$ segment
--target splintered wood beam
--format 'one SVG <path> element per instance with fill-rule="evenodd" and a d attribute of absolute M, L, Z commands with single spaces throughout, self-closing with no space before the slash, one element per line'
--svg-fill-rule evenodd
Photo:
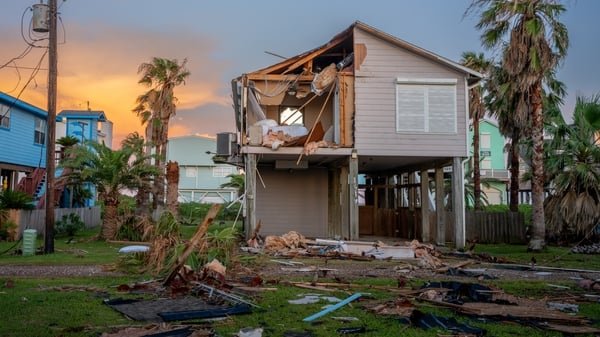
<path fill-rule="evenodd" d="M 207 230 L 220 210 L 221 204 L 213 204 L 207 213 L 202 224 L 198 228 L 190 240 L 186 244 L 183 253 L 178 257 L 177 261 L 171 270 L 167 277 L 163 283 L 166 287 L 175 277 L 189 256 L 195 248 L 200 246 L 200 242 L 204 237 Z"/>
<path fill-rule="evenodd" d="M 258 81 L 265 81 L 269 80 L 274 81 L 311 81 L 314 79 L 314 75 L 310 75 L 278 74 L 267 74 L 253 73 L 245 75 L 249 80 Z"/>

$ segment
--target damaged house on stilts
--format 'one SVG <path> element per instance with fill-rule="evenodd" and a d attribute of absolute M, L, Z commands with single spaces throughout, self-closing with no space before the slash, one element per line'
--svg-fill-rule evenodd
<path fill-rule="evenodd" d="M 468 88 L 480 82 L 482 74 L 360 22 L 356 22 L 324 45 L 260 70 L 244 74 L 232 80 L 232 87 L 237 133 L 218 134 L 217 153 L 245 168 L 245 231 L 249 237 L 260 223 L 260 235 L 280 235 L 293 230 L 307 237 L 342 238 L 348 240 L 364 240 L 373 237 L 405 238 L 441 244 L 452 240 L 458 249 L 465 245 L 463 161 L 468 157 Z M 448 194 L 444 188 L 445 175 L 450 179 L 452 192 Z M 452 224 L 454 229 L 446 239 L 447 224 Z M 453 200 L 449 212 L 444 211 L 449 200 Z"/>

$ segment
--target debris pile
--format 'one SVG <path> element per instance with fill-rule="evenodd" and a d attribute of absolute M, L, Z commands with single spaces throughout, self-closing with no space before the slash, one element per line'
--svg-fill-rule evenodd
<path fill-rule="evenodd" d="M 583 254 L 600 254 L 600 243 L 592 243 L 594 244 L 584 245 L 577 245 L 570 250 L 574 253 Z"/>

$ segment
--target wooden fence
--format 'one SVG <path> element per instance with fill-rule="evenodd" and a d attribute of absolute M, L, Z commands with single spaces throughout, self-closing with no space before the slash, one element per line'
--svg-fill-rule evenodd
<path fill-rule="evenodd" d="M 46 209 L 37 209 L 35 210 L 9 210 L 9 219 L 13 221 L 18 225 L 18 229 L 15 230 L 16 239 L 20 238 L 25 229 L 36 229 L 39 236 L 45 234 L 45 227 Z M 59 208 L 55 209 L 55 223 L 62 220 L 63 215 L 74 213 L 78 215 L 84 224 L 86 229 L 96 227 L 101 225 L 101 210 L 99 206 L 92 206 L 94 207 L 74 208 Z"/>
<path fill-rule="evenodd" d="M 515 212 L 495 212 L 469 211 L 465 213 L 466 235 L 466 240 L 475 241 L 482 243 L 511 243 L 518 244 L 527 243 L 525 219 L 523 213 Z"/>
<path fill-rule="evenodd" d="M 527 243 L 525 219 L 523 213 L 501 212 L 467 211 L 465 214 L 465 238 L 469 241 L 483 243 L 511 243 L 518 244 Z M 376 223 L 373 227 L 375 230 L 370 233 L 365 232 L 364 234 L 371 234 L 383 236 L 392 236 L 410 239 L 417 239 L 421 240 L 421 216 L 420 209 L 416 208 L 412 210 L 405 208 L 401 208 L 397 210 L 389 209 L 378 209 L 377 218 L 381 223 L 380 227 L 384 227 L 387 230 L 376 231 L 379 227 Z M 454 218 L 452 213 L 448 212 L 445 215 L 446 226 L 445 227 L 445 237 L 448 242 L 454 240 Z M 435 237 L 436 225 L 436 217 L 435 212 L 431 212 L 429 218 L 431 235 Z M 390 223 L 395 224 L 390 226 Z"/>

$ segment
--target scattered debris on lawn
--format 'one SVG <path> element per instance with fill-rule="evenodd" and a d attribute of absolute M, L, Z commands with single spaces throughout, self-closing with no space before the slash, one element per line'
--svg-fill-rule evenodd
<path fill-rule="evenodd" d="M 574 253 L 583 254 L 600 254 L 600 243 L 592 243 L 594 244 L 584 245 L 579 245 L 575 246 L 570 250 Z M 596 227 L 600 229 L 600 226 Z"/>
<path fill-rule="evenodd" d="M 118 253 L 135 253 L 146 252 L 150 250 L 150 247 L 146 245 L 129 245 L 119 249 Z"/>
<path fill-rule="evenodd" d="M 308 322 L 310 322 L 325 315 L 346 305 L 362 296 L 362 294 L 360 293 L 356 293 L 334 305 L 328 307 L 320 312 L 317 313 L 303 319 L 303 321 Z"/>
<path fill-rule="evenodd" d="M 435 282 L 426 285 L 423 289 L 427 290 L 417 299 L 437 306 L 449 308 L 458 313 L 469 316 L 474 316 L 502 321 L 511 321 L 521 324 L 532 325 L 541 329 L 557 331 L 568 334 L 589 333 L 599 333 L 600 329 L 589 326 L 590 321 L 583 317 L 570 313 L 562 312 L 559 308 L 563 309 L 568 308 L 573 309 L 574 307 L 567 303 L 561 303 L 561 305 L 549 305 L 545 300 L 535 300 L 519 298 L 515 296 L 508 295 L 498 289 L 494 289 L 478 284 L 467 284 L 456 282 Z"/>
<path fill-rule="evenodd" d="M 421 311 L 415 310 L 410 317 L 410 321 L 412 325 L 417 326 L 425 330 L 433 328 L 440 328 L 453 333 L 453 335 L 468 336 L 485 336 L 486 330 L 463 323 L 459 323 L 455 318 L 438 316 L 432 313 L 422 313 Z"/>
<path fill-rule="evenodd" d="M 297 295 L 302 298 L 300 298 L 296 300 L 288 300 L 288 303 L 293 304 L 304 304 L 317 303 L 321 301 L 322 300 L 324 300 L 330 303 L 337 303 L 341 301 L 339 298 L 335 297 L 327 296 L 323 296 L 319 294 L 305 294 L 303 295 Z"/>
<path fill-rule="evenodd" d="M 330 303 L 321 310 L 301 321 L 312 322 L 359 299 L 363 309 L 375 315 L 396 317 L 410 326 L 448 331 L 454 335 L 469 336 L 484 336 L 487 331 L 453 319 L 424 313 L 418 307 L 434 305 L 439 308 L 448 308 L 461 315 L 501 321 L 509 321 L 546 330 L 558 331 L 565 334 L 600 333 L 600 329 L 590 326 L 588 319 L 580 316 L 577 301 L 600 301 L 600 296 L 591 294 L 586 297 L 568 296 L 538 300 L 518 298 L 483 284 L 484 280 L 497 279 L 484 268 L 472 268 L 482 262 L 491 268 L 520 270 L 541 278 L 566 269 L 538 266 L 534 259 L 530 265 L 520 265 L 484 254 L 474 254 L 474 245 L 465 253 L 450 253 L 454 260 L 442 261 L 443 255 L 432 245 L 414 241 L 390 244 L 379 241 L 372 242 L 322 239 L 308 239 L 298 232 L 292 231 L 280 236 L 271 235 L 264 238 L 259 235 L 260 221 L 245 248 L 246 252 L 269 254 L 275 257 L 269 261 L 280 265 L 280 271 L 304 273 L 312 281 L 296 282 L 278 279 L 266 281 L 260 271 L 246 274 L 241 270 L 231 271 L 216 258 L 195 270 L 185 264 L 191 254 L 206 248 L 205 234 L 219 208 L 214 206 L 193 236 L 171 263 L 161 268 L 168 271 L 165 278 L 130 286 L 122 285 L 118 290 L 133 293 L 156 294 L 158 298 L 150 300 L 135 300 L 111 299 L 103 302 L 132 319 L 150 322 L 165 322 L 226 317 L 231 315 L 252 313 L 253 308 L 259 308 L 250 297 L 262 291 L 272 291 L 278 288 L 268 288 L 269 284 L 290 285 L 315 291 L 287 301 L 291 305 L 310 305 L 325 301 Z M 337 272 L 344 267 L 327 261 L 333 260 L 357 260 L 367 264 L 381 261 L 376 268 L 390 270 L 398 280 L 395 286 L 380 286 L 355 284 L 342 278 Z M 410 286 L 416 270 L 456 277 L 471 277 L 483 283 L 466 283 L 454 281 L 430 282 L 420 288 Z M 382 290 L 397 296 L 382 302 L 365 298 L 367 289 Z M 591 291 L 600 290 L 598 280 L 581 278 L 577 280 L 577 286 Z M 249 327 L 239 330 L 238 337 L 262 337 L 263 327 Z M 367 332 L 366 328 L 359 325 L 336 329 L 337 334 L 355 334 Z M 313 265 L 292 260 L 301 257 L 312 257 L 320 260 Z M 342 300 L 336 297 L 322 294 L 345 291 L 352 295 Z M 547 283 L 554 291 L 569 290 L 570 287 Z M 347 322 L 357 322 L 355 317 L 330 317 Z M 154 248 L 166 246 L 155 241 L 147 253 L 152 255 Z M 289 331 L 286 336 L 311 335 Z M 570 270 L 583 273 L 596 271 Z"/>
<path fill-rule="evenodd" d="M 237 336 L 240 337 L 261 337 L 263 332 L 263 329 L 261 328 L 255 328 L 248 327 L 240 329 Z"/>
<path fill-rule="evenodd" d="M 112 331 L 103 333 L 100 337 L 122 337 L 124 336 L 131 337 L 160 336 L 195 337 L 213 337 L 217 335 L 213 328 L 195 327 L 187 325 L 172 325 L 174 326 L 162 323 L 160 324 L 153 324 L 141 327 L 114 327 L 110 329 Z"/>

